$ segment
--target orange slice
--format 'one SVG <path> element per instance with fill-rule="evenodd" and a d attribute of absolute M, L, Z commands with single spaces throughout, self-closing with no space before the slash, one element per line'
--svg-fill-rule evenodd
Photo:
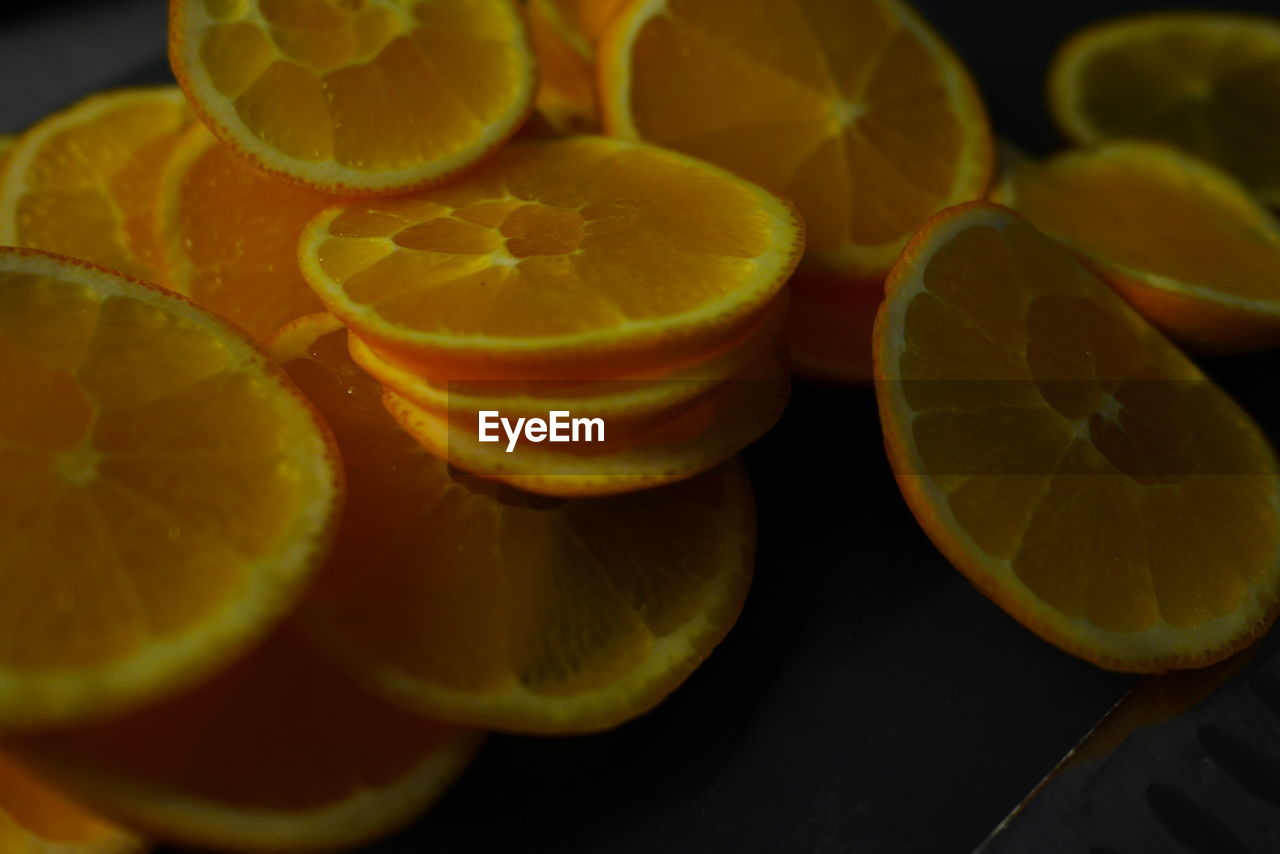
<path fill-rule="evenodd" d="M 85 810 L 72 802 L 5 756 L 0 754 L 0 852 L 7 854 L 139 854 L 147 848 L 141 839 Z"/>
<path fill-rule="evenodd" d="M 1132 16 L 1102 23 L 1076 33 L 1055 56 L 1049 79 L 1050 107 L 1059 125 L 1075 142 L 1089 144 L 1113 137 L 1142 138 L 1166 142 L 1218 164 L 1270 202 L 1280 202 L 1280 158 L 1276 152 L 1276 139 L 1280 137 L 1280 21 L 1263 16 L 1196 12 L 1173 12 Z"/>
<path fill-rule="evenodd" d="M 158 231 L 164 238 L 164 284 L 236 323 L 260 341 L 287 322 L 320 309 L 321 305 L 300 274 L 296 262 L 297 242 L 306 222 L 335 201 L 333 197 L 275 179 L 252 167 L 198 124 L 185 135 L 164 172 L 158 206 Z"/>
<path fill-rule="evenodd" d="M 4 177 L 4 173 L 17 140 L 17 136 L 12 134 L 0 135 L 0 186 L 3 186 Z"/>
<path fill-rule="evenodd" d="M 575 53 L 589 62 L 595 58 L 596 47 L 613 21 L 617 19 L 630 0 L 529 0 L 530 12 L 536 12 Z"/>
<path fill-rule="evenodd" d="M 913 240 L 892 273 L 876 329 L 877 394 L 889 457 L 906 501 L 934 543 L 976 587 L 1041 637 L 1105 668 L 1143 672 L 1201 666 L 1222 659 L 1267 629 L 1280 603 L 1280 486 L 1276 458 L 1255 422 L 1188 359 L 1067 253 L 1012 212 L 983 203 L 949 209 L 930 222 Z"/>
<path fill-rule="evenodd" d="M 119 90 L 90 97 L 42 121 L 23 134 L 9 155 L 9 165 L 0 175 L 0 244 L 44 249 L 90 261 L 148 281 L 158 281 L 159 250 L 151 219 L 158 188 L 158 164 L 165 162 L 191 118 L 189 111 L 177 86 Z"/>
<path fill-rule="evenodd" d="M 688 361 L 741 336 L 784 285 L 800 251 L 801 228 L 791 208 L 775 197 L 714 167 L 652 146 L 594 137 L 514 144 L 457 182 L 412 196 L 348 204 L 322 213 L 305 231 L 299 251 L 302 272 L 328 309 L 369 342 L 437 379 L 614 378 Z"/>
<path fill-rule="evenodd" d="M 292 602 L 327 544 L 339 495 L 339 474 L 327 430 L 285 378 L 231 328 L 177 297 L 85 264 L 31 250 L 0 249 L 0 467 L 0 727 L 39 725 L 93 717 L 181 687 L 220 665 L 263 632 Z"/>
<path fill-rule="evenodd" d="M 1206 350 L 1232 352 L 1280 345 L 1280 223 L 1225 172 L 1163 145 L 1139 142 L 1114 142 L 1089 151 L 1063 153 L 1042 165 L 1026 159 L 1015 159 L 994 198 L 1017 209 L 1041 230 L 1079 252 L 1107 282 L 1152 321 L 1174 336 Z"/>
<path fill-rule="evenodd" d="M 223 851 L 314 851 L 356 846 L 400 828 L 430 806 L 468 765 L 480 741 L 479 734 L 406 714 L 361 690 L 286 626 L 262 647 L 196 689 L 105 723 L 14 739 L 9 749 L 79 799 L 169 842 Z"/>
<path fill-rule="evenodd" d="M 674 486 L 614 498 L 558 500 L 534 496 L 453 471 L 400 430 L 381 405 L 381 390 L 350 361 L 343 335 L 320 318 L 300 321 L 277 338 L 273 352 L 330 421 L 344 453 L 351 499 L 336 546 L 300 616 L 318 640 L 354 673 L 391 698 L 434 717 L 519 731 L 572 732 L 607 728 L 647 711 L 683 681 L 732 627 L 746 595 L 752 572 L 754 514 L 749 482 L 736 462 Z"/>
<path fill-rule="evenodd" d="M 658 143 L 716 163 L 793 200 L 805 220 L 808 252 L 792 286 L 798 319 L 805 303 L 819 302 L 818 318 L 845 311 L 844 302 L 878 302 L 884 276 L 912 232 L 937 209 L 984 194 L 992 171 L 992 143 L 982 103 L 968 75 L 948 46 L 908 7 L 897 0 L 820 0 L 758 4 L 746 15 L 739 0 L 639 0 L 625 7 L 600 46 L 600 86 L 605 128 L 610 134 Z M 868 312 L 852 310 L 835 332 L 822 324 L 799 328 L 793 339 L 813 345 L 796 349 L 798 368 L 831 375 L 867 378 L 870 326 Z M 830 359 L 847 350 L 849 358 Z"/>
<path fill-rule="evenodd" d="M 203 120 L 221 139 L 266 170 L 329 192 L 356 195 L 395 193 L 436 183 L 476 162 L 515 132 L 530 111 L 536 87 L 535 63 L 520 11 L 513 0 L 415 0 L 394 4 L 345 2 L 341 0 L 250 0 L 230 3 L 213 0 L 171 0 L 169 54 L 175 75 Z"/>
<path fill-rule="evenodd" d="M 596 101 L 596 79 L 591 53 L 578 43 L 579 34 L 566 28 L 553 3 L 533 1 L 526 8 L 531 42 L 538 60 L 540 79 L 535 103 L 538 111 L 555 131 L 566 134 L 599 132 L 599 119 Z"/>

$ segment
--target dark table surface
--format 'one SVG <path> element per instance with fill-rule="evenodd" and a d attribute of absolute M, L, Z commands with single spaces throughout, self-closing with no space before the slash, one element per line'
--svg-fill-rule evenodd
<path fill-rule="evenodd" d="M 571 738 L 494 737 L 463 781 L 419 824 L 377 850 L 616 852 L 969 852 L 1130 687 L 1133 678 L 1104 672 L 1042 643 L 973 590 L 931 546 L 901 501 L 884 459 L 870 390 L 800 386 L 780 426 L 746 454 L 760 503 L 760 543 L 756 582 L 739 624 L 706 665 L 653 714 L 606 734 Z M 0 131 L 14 131 L 91 91 L 117 84 L 165 81 L 163 0 L 31 4 L 22 13 L 0 12 Z M 1215 4 L 1124 0 L 919 0 L 916 5 L 952 43 L 977 77 L 999 135 L 1034 153 L 1061 146 L 1043 103 L 1044 76 L 1054 48 L 1075 27 L 1131 11 Z M 1214 361 L 1205 365 L 1279 438 L 1280 434 L 1279 356 Z M 1231 8 L 1280 14 L 1280 2 L 1236 2 Z"/>

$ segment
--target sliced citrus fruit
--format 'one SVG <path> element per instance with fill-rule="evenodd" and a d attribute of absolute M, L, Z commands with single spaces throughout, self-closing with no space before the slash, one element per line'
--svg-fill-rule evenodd
<path fill-rule="evenodd" d="M 1091 144 L 1114 136 L 1161 140 L 1216 163 L 1270 201 L 1280 201 L 1280 163 L 1275 142 L 1280 136 L 1280 21 L 1263 16 L 1194 12 L 1169 12 L 1128 17 L 1101 23 L 1073 35 L 1054 58 L 1049 79 L 1050 106 L 1059 125 L 1077 143 Z"/>
<path fill-rule="evenodd" d="M 17 140 L 17 136 L 12 134 L 0 135 L 0 186 L 3 186 L 4 177 L 4 173 Z"/>
<path fill-rule="evenodd" d="M 0 852 L 7 854 L 139 854 L 146 849 L 145 843 L 137 836 L 104 820 L 74 803 L 4 755 L 0 754 Z"/>
<path fill-rule="evenodd" d="M 321 304 L 304 281 L 296 263 L 297 243 L 304 226 L 313 216 L 336 201 L 333 197 L 275 179 L 239 158 L 202 126 L 196 125 L 183 137 L 165 171 L 157 209 L 157 230 L 164 238 L 163 284 L 233 321 L 260 341 L 292 319 L 320 310 Z"/>
<path fill-rule="evenodd" d="M 340 475 L 327 430 L 293 386 L 232 328 L 176 296 L 91 266 L 34 250 L 0 249 L 0 602 L 0 726 L 31 726 L 87 718 L 178 688 L 221 664 L 260 634 L 292 603 L 328 541 L 339 495 Z"/>
<path fill-rule="evenodd" d="M 407 714 L 364 691 L 286 625 L 247 657 L 193 690 L 104 723 L 13 739 L 8 745 L 15 755 L 85 803 L 167 841 L 217 850 L 264 851 L 314 851 L 354 846 L 397 829 L 426 809 L 466 768 L 480 742 L 480 734 Z"/>
<path fill-rule="evenodd" d="M 386 695 L 435 717 L 519 731 L 566 732 L 607 728 L 650 709 L 685 679 L 731 628 L 744 601 L 752 573 L 754 513 L 749 483 L 737 462 L 674 486 L 607 499 L 550 500 L 456 472 L 401 431 L 383 408 L 381 389 L 349 360 L 343 331 L 324 326 L 322 315 L 309 349 L 297 326 L 278 337 L 273 353 L 332 423 L 346 462 L 351 499 L 334 552 L 301 610 L 301 618 L 319 641 L 354 672 Z"/>
<path fill-rule="evenodd" d="M 1040 230 L 1078 251 L 1107 282 L 1148 318 L 1174 336 L 1206 350 L 1228 352 L 1280 345 L 1280 223 L 1225 172 L 1164 145 L 1140 142 L 1112 142 L 1090 150 L 1063 153 L 1043 164 L 1014 158 L 994 199 L 1017 209 Z"/>
<path fill-rule="evenodd" d="M 608 28 L 619 15 L 630 0 L 530 0 L 529 5 L 570 48 L 583 59 L 589 62 L 595 59 L 596 47 Z"/>
<path fill-rule="evenodd" d="M 792 285 L 797 319 L 805 303 L 821 301 L 820 316 L 842 311 L 844 299 L 860 303 L 879 299 L 884 275 L 915 228 L 941 207 L 982 196 L 992 171 L 992 144 L 983 106 L 970 77 L 946 44 L 905 4 L 896 0 L 827 0 L 758 4 L 746 15 L 739 0 L 640 0 L 625 7 L 600 44 L 600 98 L 607 133 L 668 146 L 717 163 L 794 201 L 806 224 L 808 252 Z M 864 373 L 869 362 L 870 321 L 865 311 L 849 316 L 862 327 L 841 326 L 836 340 L 822 323 L 792 336 L 819 349 L 812 360 L 813 372 L 831 374 L 840 366 L 820 351 L 851 350 Z M 798 368 L 810 369 L 809 347 L 796 351 Z M 856 365 L 839 373 L 856 374 Z"/>
<path fill-rule="evenodd" d="M 713 166 L 653 146 L 595 137 L 513 144 L 459 181 L 411 196 L 352 203 L 323 212 L 306 229 L 299 249 L 302 273 L 328 308 L 370 343 L 413 364 L 424 375 L 445 379 L 592 378 L 624 376 L 688 361 L 741 336 L 782 288 L 799 254 L 803 233 L 793 210 L 778 198 Z"/>
<path fill-rule="evenodd" d="M 359 195 L 392 193 L 436 183 L 482 158 L 518 129 L 532 107 L 537 75 L 522 16 L 514 0 L 411 0 L 395 3 L 353 3 L 342 0 L 249 0 L 231 3 L 214 0 L 171 0 L 169 50 L 173 71 L 203 120 L 220 138 L 267 170 L 329 192 Z"/>
<path fill-rule="evenodd" d="M 158 163 L 163 163 L 190 122 L 190 114 L 179 88 L 171 86 L 120 90 L 92 96 L 66 110 L 44 119 L 23 134 L 9 155 L 9 166 L 0 173 L 0 244 L 44 249 L 90 261 L 148 281 L 158 281 L 159 248 L 151 219 L 158 188 Z"/>
<path fill-rule="evenodd" d="M 583 54 L 576 43 L 577 32 L 566 32 L 552 3 L 533 1 L 527 7 L 530 37 L 539 65 L 539 87 L 535 101 L 537 109 L 553 128 L 560 133 L 586 133 L 599 131 L 599 120 L 596 102 L 596 76 L 590 52 Z"/>
<path fill-rule="evenodd" d="M 876 329 L 877 394 L 889 457 L 906 500 L 933 542 L 974 585 L 1022 623 L 1060 648 L 1113 670 L 1150 672 L 1204 665 L 1228 656 L 1268 628 L 1280 600 L 1280 484 L 1275 456 L 1251 418 L 1175 347 L 1063 249 L 1009 210 L 981 202 L 943 212 L 916 235 L 891 275 Z"/>

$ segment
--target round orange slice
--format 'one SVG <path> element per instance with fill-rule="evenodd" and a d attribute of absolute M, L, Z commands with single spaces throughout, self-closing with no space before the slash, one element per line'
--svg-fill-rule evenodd
<path fill-rule="evenodd" d="M 211 0 L 170 0 L 169 54 L 174 73 L 202 119 L 222 140 L 266 170 L 331 193 L 362 195 L 396 193 L 438 182 L 478 161 L 514 133 L 531 110 L 538 77 L 521 13 L 514 0 L 413 0 L 397 3 L 353 3 L 342 0 L 250 0 L 230 3 Z"/>
<path fill-rule="evenodd" d="M 1280 137 L 1280 21 L 1266 16 L 1200 12 L 1166 12 L 1114 19 L 1080 31 L 1067 41 L 1054 59 L 1049 78 L 1049 104 L 1058 123 L 1072 140 L 1085 145 L 1116 137 L 1160 140 L 1218 164 L 1270 202 L 1280 201 L 1280 158 L 1276 154 L 1276 139 Z"/>
<path fill-rule="evenodd" d="M 782 288 L 799 255 L 803 233 L 793 210 L 780 199 L 715 167 L 653 146 L 596 137 L 514 144 L 457 182 L 412 196 L 353 203 L 323 212 L 305 230 L 299 250 L 302 273 L 326 306 L 363 339 L 434 379 L 576 379 L 621 378 L 699 358 L 743 334 Z"/>
<path fill-rule="evenodd" d="M 753 574 L 754 512 L 749 483 L 737 462 L 673 486 L 607 499 L 548 499 L 458 472 L 424 450 L 383 409 L 381 389 L 349 359 L 344 335 L 320 318 L 302 320 L 276 339 L 273 354 L 331 422 L 346 462 L 350 499 L 335 550 L 301 609 L 300 618 L 317 640 L 351 671 L 391 699 L 438 718 L 517 731 L 576 732 L 611 727 L 650 709 L 685 680 L 735 623 Z"/>
<path fill-rule="evenodd" d="M 160 253 L 151 217 L 158 191 L 158 165 L 166 160 L 191 118 L 180 89 L 172 86 L 121 90 L 95 95 L 36 124 L 22 135 L 9 154 L 9 166 L 0 173 L 0 244 L 44 249 L 90 261 L 147 281 L 158 281 Z"/>
<path fill-rule="evenodd" d="M 262 634 L 294 600 L 328 543 L 340 494 L 340 475 L 327 429 L 284 376 L 230 327 L 176 296 L 76 261 L 31 250 L 0 249 L 0 539 L 0 727 L 31 726 L 91 718 L 176 689 L 213 670 Z"/>
<path fill-rule="evenodd" d="M 182 138 L 164 172 L 157 208 L 157 232 L 163 238 L 164 257 L 161 283 L 243 327 L 255 340 L 262 340 L 290 321 L 323 307 L 303 279 L 296 265 L 297 242 L 304 226 L 317 213 L 335 202 L 334 197 L 274 178 L 248 164 L 198 123 Z"/>
<path fill-rule="evenodd" d="M 0 852 L 7 854 L 141 854 L 147 847 L 139 837 L 89 812 L 71 801 L 6 756 L 0 754 Z"/>
<path fill-rule="evenodd" d="M 362 690 L 286 625 L 261 647 L 196 689 L 101 724 L 14 739 L 8 747 L 27 763 L 81 801 L 166 841 L 213 850 L 280 852 L 351 848 L 401 828 L 430 806 L 466 768 L 480 743 L 480 734 L 404 713 Z"/>
<path fill-rule="evenodd" d="M 1148 672 L 1201 666 L 1224 658 L 1266 630 L 1280 605 L 1280 479 L 1275 456 L 1255 422 L 1186 357 L 1062 248 L 1007 209 L 983 203 L 949 209 L 927 224 L 911 242 L 892 274 L 876 328 L 877 393 L 888 455 L 907 503 L 936 546 L 975 586 L 1023 624 L 1062 649 L 1113 670 Z"/>
<path fill-rule="evenodd" d="M 1208 351 L 1236 352 L 1280 345 L 1280 223 L 1233 179 L 1215 167 L 1163 145 L 1140 142 L 1112 142 L 1090 150 L 1064 153 L 1043 164 L 1015 157 L 994 199 L 1017 209 L 1041 230 L 1080 253 L 1094 270 L 1149 319 L 1175 337 Z"/>

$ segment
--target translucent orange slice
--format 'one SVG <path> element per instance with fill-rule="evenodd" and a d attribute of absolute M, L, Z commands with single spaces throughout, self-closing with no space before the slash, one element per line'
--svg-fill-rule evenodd
<path fill-rule="evenodd" d="M 125 89 L 92 96 L 46 119 L 24 133 L 9 154 L 9 166 L 0 172 L 0 244 L 44 249 L 90 261 L 147 281 L 159 281 L 160 250 L 152 223 L 160 169 L 190 121 L 190 113 L 178 87 L 161 87 L 145 89 Z"/>
<path fill-rule="evenodd" d="M 341 0 L 171 0 L 169 50 L 173 71 L 203 120 L 222 140 L 266 170 L 329 192 L 358 195 L 394 193 L 438 182 L 479 160 L 517 130 L 532 106 L 537 76 L 522 17 L 514 0 L 412 0 L 400 3 L 352 3 Z"/>
<path fill-rule="evenodd" d="M 157 211 L 157 230 L 164 240 L 163 284 L 236 323 L 260 341 L 285 323 L 322 308 L 296 267 L 296 246 L 304 225 L 335 198 L 276 179 L 247 163 L 198 124 L 183 137 L 164 173 Z"/>
<path fill-rule="evenodd" d="M 753 502 L 745 473 L 735 462 L 678 485 L 607 499 L 551 500 L 459 473 L 426 451 L 400 429 L 383 408 L 381 389 L 350 361 L 343 332 L 319 325 L 309 345 L 301 321 L 272 350 L 332 424 L 346 462 L 350 499 L 334 554 L 303 606 L 301 620 L 348 669 L 385 695 L 434 717 L 519 731 L 572 732 L 607 728 L 647 711 L 684 681 L 734 624 L 750 583 L 754 534 Z"/>
<path fill-rule="evenodd" d="M 934 543 L 974 585 L 1022 623 L 1060 648 L 1111 669 L 1145 672 L 1206 665 L 1239 649 L 1270 626 L 1280 601 L 1280 482 L 1275 455 L 1251 418 L 1168 341 L 1065 251 L 1012 212 L 984 203 L 950 209 L 929 223 L 912 241 L 890 278 L 887 300 L 876 322 L 877 393 L 888 454 L 907 502 Z"/>
<path fill-rule="evenodd" d="M 4 755 L 0 754 L 0 850 L 8 854 L 140 854 L 147 848 L 143 840 L 80 807 Z"/>
<path fill-rule="evenodd" d="M 292 385 L 231 327 L 171 294 L 78 262 L 38 252 L 3 248 L 0 256 L 0 515 L 0 727 L 39 725 L 94 717 L 177 689 L 222 664 L 263 633 L 293 601 L 328 543 L 340 494 L 340 476 L 327 430 Z"/>
<path fill-rule="evenodd" d="M 435 379 L 593 378 L 630 376 L 695 359 L 742 335 L 781 289 L 799 254 L 802 232 L 792 209 L 778 198 L 713 166 L 651 146 L 595 137 L 514 144 L 458 182 L 411 196 L 351 204 L 324 212 L 306 228 L 299 251 L 302 273 L 328 308 L 367 341 Z"/>
<path fill-rule="evenodd" d="M 400 828 L 429 807 L 468 766 L 481 735 L 407 714 L 362 691 L 286 626 L 263 646 L 195 690 L 101 724 L 12 740 L 10 749 L 78 799 L 167 841 L 213 850 L 264 851 L 315 851 L 354 847 Z"/>
<path fill-rule="evenodd" d="M 1169 333 L 1204 350 L 1235 352 L 1280 345 L 1280 223 L 1233 179 L 1213 166 L 1160 144 L 1115 141 L 1087 151 L 1064 153 L 1041 165 L 1025 158 L 1013 159 L 994 198 L 1019 210 L 1043 231 L 1078 251 L 1105 280 L 1146 316 Z"/>

